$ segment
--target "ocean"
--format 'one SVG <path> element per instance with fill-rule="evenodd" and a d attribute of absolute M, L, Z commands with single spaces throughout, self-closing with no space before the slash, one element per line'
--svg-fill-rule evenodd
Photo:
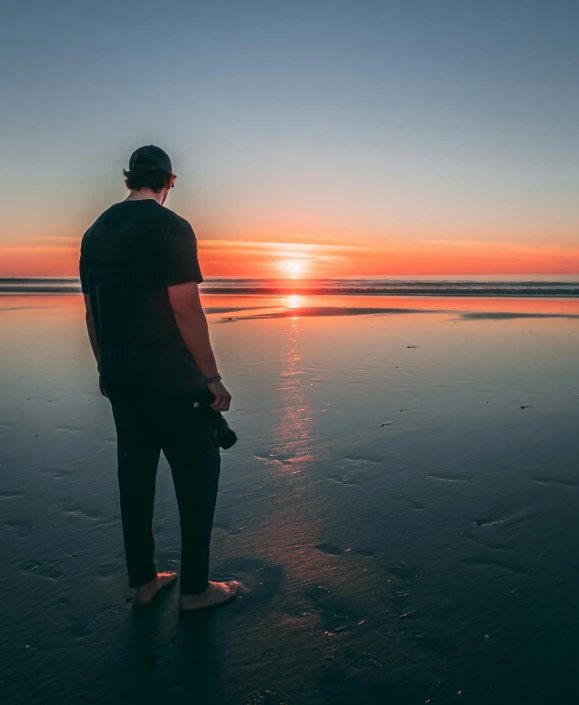
<path fill-rule="evenodd" d="M 411 296 L 533 297 L 579 298 L 579 275 L 546 275 L 536 276 L 524 275 L 468 276 L 453 276 L 421 277 L 416 276 L 346 279 L 260 279 L 208 277 L 200 288 L 206 294 L 269 295 L 283 294 L 336 295 Z M 80 293 L 79 278 L 63 278 L 0 278 L 0 293 Z"/>
<path fill-rule="evenodd" d="M 215 612 L 184 619 L 177 614 L 177 588 L 170 589 L 143 615 L 130 610 L 118 502 L 115 432 L 108 401 L 99 394 L 96 366 L 86 336 L 83 302 L 76 279 L 3 279 L 0 301 L 0 534 L 4 553 L 0 572 L 1 686 L 5 703 L 88 705 L 160 702 L 214 705 L 406 705 L 466 703 L 473 705 L 539 705 L 576 702 L 579 569 L 579 444 L 577 428 L 579 401 L 579 277 L 398 278 L 384 279 L 265 282 L 208 278 L 201 291 L 220 368 L 234 401 L 227 417 L 240 442 L 224 454 L 211 551 L 211 579 L 238 579 L 243 589 L 234 603 Z M 160 460 L 154 526 L 159 570 L 179 570 L 179 520 L 169 468 Z"/>

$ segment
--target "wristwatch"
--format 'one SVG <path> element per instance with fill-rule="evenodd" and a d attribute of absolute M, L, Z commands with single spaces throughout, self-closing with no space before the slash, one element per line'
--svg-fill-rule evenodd
<path fill-rule="evenodd" d="M 210 377 L 206 377 L 205 380 L 206 383 L 212 383 L 217 382 L 222 380 L 222 376 L 218 373 L 217 375 Z"/>

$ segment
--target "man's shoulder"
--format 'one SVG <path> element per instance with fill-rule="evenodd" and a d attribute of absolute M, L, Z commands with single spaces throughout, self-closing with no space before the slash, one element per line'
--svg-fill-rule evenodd
<path fill-rule="evenodd" d="M 124 207 L 125 202 L 115 203 L 100 214 L 84 234 L 82 241 L 83 247 L 93 231 L 116 229 L 116 227 L 121 227 L 127 218 L 134 225 L 144 218 L 149 227 L 158 231 L 160 235 L 179 229 L 193 232 L 192 227 L 187 220 L 175 212 L 151 199 L 146 201 L 139 201 L 139 205 L 145 202 L 147 206 L 135 222 L 135 213 L 128 210 Z"/>
<path fill-rule="evenodd" d="M 120 204 L 113 204 L 106 209 L 102 212 L 97 217 L 89 227 L 85 233 L 83 238 L 86 238 L 90 234 L 92 230 L 113 218 L 114 218 L 117 211 L 116 207 Z"/>
<path fill-rule="evenodd" d="M 184 218 L 178 214 L 167 207 L 163 207 L 162 210 L 166 212 L 167 216 L 170 218 L 171 224 L 177 227 L 181 227 L 192 231 L 192 227 L 190 223 Z"/>

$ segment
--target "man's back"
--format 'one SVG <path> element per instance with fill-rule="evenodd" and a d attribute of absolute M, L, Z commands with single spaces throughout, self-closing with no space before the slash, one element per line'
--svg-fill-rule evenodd
<path fill-rule="evenodd" d="M 135 385 L 166 389 L 183 389 L 203 386 L 202 376 L 178 329 L 168 296 L 167 287 L 186 282 L 202 282 L 202 276 L 198 264 L 195 236 L 188 222 L 153 199 L 123 201 L 114 205 L 102 214 L 85 234 L 82 241 L 80 266 L 82 289 L 90 298 L 100 356 L 99 365 L 102 386 L 106 388 Z"/>

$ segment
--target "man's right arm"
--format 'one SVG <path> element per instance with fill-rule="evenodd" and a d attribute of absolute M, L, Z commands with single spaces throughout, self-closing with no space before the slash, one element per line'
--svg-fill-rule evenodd
<path fill-rule="evenodd" d="M 217 365 L 210 340 L 207 320 L 201 304 L 197 282 L 192 281 L 167 287 L 170 302 L 178 328 L 187 347 L 204 377 L 209 378 L 218 375 Z M 211 406 L 215 411 L 227 411 L 230 407 L 231 395 L 221 381 L 208 383 L 208 388 L 213 394 L 215 399 Z"/>
<path fill-rule="evenodd" d="M 99 361 L 99 351 L 93 315 L 89 295 L 84 294 L 85 310 L 86 311 L 85 316 L 88 335 L 90 343 L 97 365 Z"/>

